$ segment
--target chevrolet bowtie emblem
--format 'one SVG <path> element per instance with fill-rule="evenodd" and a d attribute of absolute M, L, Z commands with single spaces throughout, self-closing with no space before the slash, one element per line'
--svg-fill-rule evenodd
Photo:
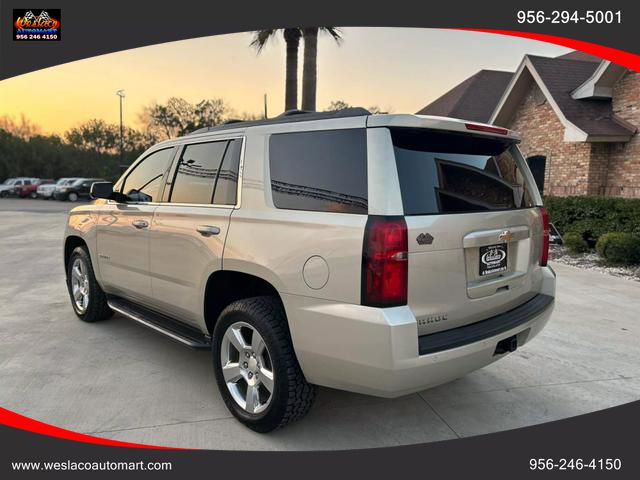
<path fill-rule="evenodd" d="M 431 245 L 434 239 L 434 237 L 428 233 L 421 233 L 416 239 L 416 240 L 419 245 Z"/>
<path fill-rule="evenodd" d="M 498 239 L 505 242 L 509 242 L 513 239 L 513 235 L 511 231 L 507 230 L 500 232 Z"/>

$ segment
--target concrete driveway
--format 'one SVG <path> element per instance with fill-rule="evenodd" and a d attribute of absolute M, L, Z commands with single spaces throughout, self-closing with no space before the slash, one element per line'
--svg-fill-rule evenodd
<path fill-rule="evenodd" d="M 340 449 L 399 445 L 469 436 L 557 420 L 640 399 L 640 283 L 558 265 L 558 298 L 555 314 L 545 331 L 531 343 L 495 364 L 438 388 L 391 400 L 323 389 L 307 419 L 268 435 L 255 434 L 232 419 L 217 392 L 208 353 L 191 350 L 120 316 L 99 324 L 85 324 L 75 318 L 66 293 L 61 255 L 62 235 L 68 203 L 27 200 L 0 200 L 0 406 L 60 427 L 118 440 L 184 447 L 224 449 Z"/>

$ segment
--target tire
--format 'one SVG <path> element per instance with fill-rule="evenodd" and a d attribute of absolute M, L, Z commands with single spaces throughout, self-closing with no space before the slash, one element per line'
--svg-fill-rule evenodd
<path fill-rule="evenodd" d="M 67 199 L 72 202 L 76 202 L 78 199 L 78 194 L 74 192 L 70 192 L 67 196 Z"/>
<path fill-rule="evenodd" d="M 213 362 L 217 384 L 226 406 L 237 419 L 249 428 L 260 433 L 266 433 L 284 426 L 304 417 L 310 409 L 315 398 L 317 387 L 306 381 L 299 365 L 293 349 L 287 322 L 283 308 L 279 300 L 273 297 L 261 296 L 237 301 L 227 306 L 221 314 L 214 329 L 212 346 Z M 253 331 L 257 331 L 265 346 L 260 355 L 254 356 L 247 350 L 248 369 L 240 369 L 245 359 L 242 352 L 238 350 L 238 362 L 225 361 L 225 365 L 234 369 L 239 380 L 234 384 L 232 378 L 229 387 L 223 371 L 223 356 L 231 355 L 235 347 L 230 348 L 232 335 L 225 340 L 225 336 L 239 324 L 250 350 L 254 350 L 255 345 L 249 345 L 248 332 L 252 341 L 256 338 Z M 251 412 L 244 406 L 236 399 L 244 382 L 248 391 L 252 367 L 257 372 L 264 372 L 271 368 L 271 382 L 265 382 L 266 375 L 262 374 L 256 390 L 257 405 L 264 399 L 266 405 L 260 405 Z M 227 367 L 227 378 L 231 379 L 232 375 Z M 268 355 L 270 361 L 267 362 L 264 352 Z M 271 385 L 271 393 L 267 388 L 267 384 Z M 251 356 L 255 358 L 251 366 Z M 259 378 L 255 375 L 254 382 Z"/>
<path fill-rule="evenodd" d="M 0 198 L 6 198 L 7 196 L 7 192 L 3 191 L 1 192 L 0 193 Z"/>
<path fill-rule="evenodd" d="M 96 281 L 89 254 L 86 248 L 81 246 L 75 248 L 70 256 L 66 269 L 67 273 L 67 286 L 72 306 L 77 316 L 83 321 L 92 323 L 98 321 L 105 320 L 112 316 L 114 312 L 108 307 L 106 295 Z M 87 292 L 86 302 L 78 302 L 74 292 L 74 284 L 79 276 L 74 272 L 74 268 L 80 264 L 81 282 L 83 285 L 83 291 Z M 81 280 L 86 276 L 86 282 Z"/>
<path fill-rule="evenodd" d="M 32 192 L 31 194 L 30 192 L 30 198 L 33 199 L 37 199 L 38 197 L 37 193 L 36 192 Z"/>

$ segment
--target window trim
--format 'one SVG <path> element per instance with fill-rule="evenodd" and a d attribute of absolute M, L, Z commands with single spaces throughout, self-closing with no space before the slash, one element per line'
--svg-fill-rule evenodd
<path fill-rule="evenodd" d="M 179 154 L 174 159 L 171 166 L 172 176 L 170 173 L 169 177 L 172 177 L 171 183 L 165 182 L 165 189 L 169 186 L 169 194 L 165 201 L 164 195 L 161 197 L 164 201 L 156 203 L 162 206 L 203 207 L 233 209 L 237 209 L 241 207 L 242 175 L 244 164 L 246 141 L 246 136 L 240 135 L 224 137 L 219 138 L 209 139 L 187 143 L 186 142 L 179 145 Z M 188 146 L 197 144 L 223 142 L 229 142 L 240 138 L 242 142 L 240 154 L 240 159 L 238 167 L 238 178 L 236 196 L 236 205 L 224 204 L 218 204 L 210 203 L 206 204 L 198 203 L 170 202 L 172 189 L 177 175 L 178 166 L 184 151 Z M 212 202 L 215 195 L 215 185 L 212 194 Z M 222 160 L 224 160 L 224 153 Z"/>
<path fill-rule="evenodd" d="M 365 126 L 344 126 L 346 127 L 329 128 L 323 127 L 311 129 L 306 128 L 301 129 L 271 132 L 266 138 L 265 150 L 266 152 L 265 161 L 266 173 L 264 182 L 265 190 L 268 194 L 267 199 L 271 207 L 277 210 L 297 212 L 306 212 L 314 214 L 349 215 L 365 216 L 370 214 L 369 191 L 369 138 L 367 133 L 369 128 Z M 365 172 L 367 179 L 367 188 L 366 192 L 367 196 L 367 212 L 358 213 L 354 212 L 335 212 L 323 210 L 315 210 L 291 208 L 278 207 L 275 202 L 273 195 L 271 163 L 271 139 L 275 136 L 294 134 L 345 131 L 347 130 L 359 130 L 363 131 L 365 138 Z"/>
<path fill-rule="evenodd" d="M 244 163 L 246 147 L 246 135 L 229 135 L 231 136 L 220 137 L 188 143 L 186 142 L 174 144 L 164 148 L 160 148 L 151 152 L 144 157 L 136 161 L 125 173 L 118 182 L 118 192 L 122 188 L 127 177 L 139 163 L 152 154 L 165 149 L 172 148 L 176 149 L 174 156 L 165 172 L 164 180 L 162 184 L 162 201 L 158 202 L 128 202 L 131 204 L 140 204 L 158 206 L 197 207 L 210 208 L 239 209 L 241 206 Z M 218 204 L 172 203 L 165 200 L 165 194 L 167 187 L 171 188 L 173 182 L 168 184 L 169 177 L 174 176 L 183 151 L 189 145 L 201 143 L 210 143 L 218 141 L 231 141 L 232 140 L 241 139 L 242 143 L 238 168 L 238 177 L 236 199 L 236 205 Z M 116 204 L 117 202 L 108 199 L 108 203 Z"/>

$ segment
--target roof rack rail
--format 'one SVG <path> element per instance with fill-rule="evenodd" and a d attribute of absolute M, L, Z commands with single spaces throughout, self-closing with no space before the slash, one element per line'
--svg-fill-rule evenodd
<path fill-rule="evenodd" d="M 317 113 L 315 112 L 306 110 L 296 109 L 289 109 L 291 110 L 287 110 L 281 114 L 276 117 L 277 118 L 281 117 L 285 117 L 302 114 Z"/>
<path fill-rule="evenodd" d="M 266 119 L 245 121 L 232 119 L 214 127 L 207 127 L 192 131 L 189 135 L 220 131 L 228 129 L 284 123 L 343 118 L 351 117 L 366 116 L 371 115 L 371 112 L 364 108 L 358 107 L 351 107 L 339 110 L 323 112 L 312 112 L 301 110 L 288 110 L 275 117 Z"/>

